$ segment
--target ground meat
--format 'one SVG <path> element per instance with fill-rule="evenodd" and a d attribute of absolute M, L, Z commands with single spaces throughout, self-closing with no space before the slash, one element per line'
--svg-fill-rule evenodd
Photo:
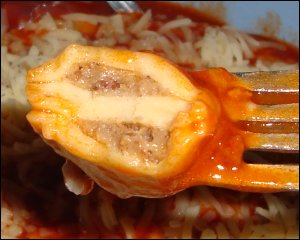
<path fill-rule="evenodd" d="M 134 96 L 157 95 L 163 95 L 167 92 L 161 88 L 159 83 L 147 76 L 131 71 L 124 70 L 107 66 L 102 64 L 92 62 L 88 63 L 74 64 L 72 72 L 66 75 L 66 80 L 81 88 L 86 89 L 93 92 L 93 94 L 99 95 L 110 96 Z"/>
<path fill-rule="evenodd" d="M 165 156 L 167 152 L 167 144 L 169 137 L 169 132 L 158 128 L 148 126 L 138 123 L 130 123 L 126 122 L 118 123 L 109 123 L 101 121 L 84 120 L 80 120 L 79 123 L 82 131 L 87 135 L 94 138 L 94 139 L 107 145 L 125 154 L 134 155 L 140 159 L 146 162 L 159 163 Z"/>

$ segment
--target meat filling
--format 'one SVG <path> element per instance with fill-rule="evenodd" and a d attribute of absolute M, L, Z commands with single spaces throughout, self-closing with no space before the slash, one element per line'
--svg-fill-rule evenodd
<path fill-rule="evenodd" d="M 148 76 L 145 76 L 132 71 L 125 70 L 107 66 L 99 63 L 92 62 L 90 63 L 74 64 L 74 69 L 71 73 L 66 75 L 66 79 L 76 86 L 81 88 L 86 89 L 97 95 L 112 96 L 135 96 L 158 95 L 165 95 L 166 91 L 161 88 L 160 84 L 155 81 Z"/>
<path fill-rule="evenodd" d="M 167 144 L 169 137 L 169 131 L 164 130 L 157 128 L 143 125 L 139 123 L 130 123 L 126 122 L 118 123 L 109 123 L 101 121 L 84 120 L 80 120 L 79 125 L 83 133 L 108 146 L 120 151 L 124 154 L 133 155 L 147 163 L 147 162 L 158 163 L 164 158 L 167 152 Z"/>

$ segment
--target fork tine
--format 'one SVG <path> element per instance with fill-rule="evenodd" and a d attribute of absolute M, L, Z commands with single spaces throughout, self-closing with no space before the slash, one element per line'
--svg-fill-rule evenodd
<path fill-rule="evenodd" d="M 249 133 L 245 135 L 246 148 L 247 147 L 248 149 L 266 151 L 270 151 L 291 152 L 289 153 L 295 152 L 295 153 L 299 151 L 299 134 L 297 133 L 281 134 L 277 134 L 271 133 L 273 134 L 261 133 Z"/>
<path fill-rule="evenodd" d="M 240 80 L 246 84 L 252 92 L 259 92 L 255 96 L 261 95 L 260 99 L 261 103 L 257 104 L 253 98 L 250 100 L 254 102 L 249 102 L 246 109 L 242 114 L 231 116 L 234 120 L 238 121 L 241 129 L 245 131 L 245 141 L 248 149 L 266 151 L 289 152 L 299 152 L 299 70 L 292 70 L 290 71 L 256 72 L 246 73 L 236 73 Z"/>
<path fill-rule="evenodd" d="M 232 116 L 234 120 L 251 121 L 274 122 L 299 122 L 299 70 L 290 70 L 288 71 L 277 71 L 236 73 L 238 77 L 253 93 L 251 101 L 254 101 L 248 103 L 246 112 L 242 114 Z"/>
<path fill-rule="evenodd" d="M 297 103 L 286 104 L 270 105 L 259 105 L 251 103 L 250 103 L 248 107 L 248 111 L 245 112 L 245 113 L 238 117 L 240 119 L 238 120 L 249 121 L 254 121 L 275 122 L 299 122 L 299 104 Z"/>
<path fill-rule="evenodd" d="M 239 129 L 250 132 L 255 133 L 270 133 L 268 134 L 275 133 L 282 133 L 286 134 L 291 133 L 299 133 L 299 122 L 273 122 L 253 121 L 238 121 L 236 123 Z"/>
<path fill-rule="evenodd" d="M 241 190 L 252 192 L 263 192 L 286 191 L 299 191 L 299 166 L 294 164 L 292 165 L 283 165 L 279 164 L 275 165 L 263 164 L 244 164 L 235 174 L 235 179 L 229 178 L 225 176 L 219 179 L 214 179 L 214 182 L 209 182 L 205 184 L 213 186 L 232 188 L 236 191 L 238 187 Z"/>
<path fill-rule="evenodd" d="M 282 71 L 278 71 L 256 72 L 251 72 L 235 73 L 239 78 L 242 81 L 253 91 L 264 92 L 286 92 L 288 93 L 299 92 L 299 70 L 284 70 Z"/>
<path fill-rule="evenodd" d="M 282 165 L 280 164 L 276 165 L 260 164 L 247 164 L 247 168 L 244 174 L 249 174 L 249 176 L 246 176 L 245 179 L 251 179 L 251 176 L 253 176 L 253 181 L 249 181 L 249 184 L 255 185 L 256 184 L 260 187 L 259 185 L 263 183 L 267 189 L 288 190 L 299 190 L 299 165 Z M 266 175 L 268 180 L 263 182 L 263 178 L 266 180 Z"/>

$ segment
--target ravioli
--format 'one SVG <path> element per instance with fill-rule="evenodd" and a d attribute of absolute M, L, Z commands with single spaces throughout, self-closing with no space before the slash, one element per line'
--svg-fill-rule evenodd
<path fill-rule="evenodd" d="M 72 162 L 80 168 L 101 187 L 123 198 L 132 196 L 155 197 L 167 196 L 176 192 L 176 177 L 186 170 L 193 162 L 192 156 L 198 147 L 201 140 L 213 133 L 218 119 L 218 102 L 209 92 L 195 87 L 187 75 L 170 62 L 152 53 L 146 52 L 137 52 L 99 47 L 71 45 L 55 58 L 36 68 L 29 71 L 27 77 L 27 95 L 33 110 L 26 116 L 33 128 L 56 152 Z"/>

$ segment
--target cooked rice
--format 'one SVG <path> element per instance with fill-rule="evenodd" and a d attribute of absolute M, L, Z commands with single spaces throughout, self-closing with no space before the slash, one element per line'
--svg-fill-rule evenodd
<path fill-rule="evenodd" d="M 44 179 L 42 165 L 55 168 L 58 175 L 63 160 L 52 152 L 29 128 L 24 117 L 30 107 L 25 96 L 25 81 L 26 71 L 41 64 L 56 55 L 69 44 L 75 43 L 99 46 L 105 46 L 135 50 L 148 50 L 155 51 L 175 62 L 191 69 L 201 69 L 207 67 L 224 67 L 230 71 L 276 70 L 298 68 L 298 64 L 287 64 L 283 62 L 270 63 L 259 60 L 253 65 L 249 64 L 253 51 L 263 45 L 275 45 L 269 42 L 259 42 L 249 35 L 227 26 L 221 27 L 206 27 L 203 36 L 194 35 L 192 29 L 197 24 L 186 18 L 179 18 L 168 22 L 158 21 L 159 25 L 158 32 L 150 28 L 153 18 L 150 10 L 138 18 L 128 15 L 103 16 L 75 13 L 65 15 L 57 22 L 50 14 L 46 14 L 37 22 L 24 23 L 23 27 L 37 32 L 43 29 L 50 30 L 45 35 L 32 37 L 32 46 L 29 48 L 22 43 L 21 39 L 6 31 L 4 24 L 1 29 L 1 131 L 1 167 L 12 166 L 25 182 L 11 183 L 8 176 L 1 177 L 1 234 L 2 238 L 35 237 L 53 237 L 54 232 L 59 232 L 63 236 L 122 238 L 131 238 L 143 237 L 152 238 L 164 237 L 169 238 L 267 238 L 275 237 L 284 238 L 299 237 L 298 222 L 298 193 L 266 194 L 256 194 L 229 192 L 225 190 L 202 187 L 195 187 L 168 198 L 152 200 L 137 198 L 122 200 L 97 187 L 90 195 L 76 197 L 66 191 L 62 181 L 53 190 L 40 189 L 37 179 Z M 28 191 L 35 196 L 46 196 L 42 203 L 48 214 L 46 218 L 52 223 L 62 218 L 65 213 L 65 209 L 70 208 L 78 220 L 75 224 L 80 231 L 74 233 L 73 225 L 63 224 L 56 227 L 44 223 L 33 210 L 28 209 L 24 199 Z M 83 36 L 74 26 L 74 21 L 82 21 L 101 25 L 96 34 L 96 39 L 92 40 Z M 31 176 L 33 171 L 36 175 L 37 180 L 33 177 L 27 184 L 27 177 Z M 173 30 L 181 30 L 184 36 L 180 37 Z M 5 16 L 1 11 L 1 23 L 5 23 Z M 75 204 L 69 206 L 69 199 Z"/>

